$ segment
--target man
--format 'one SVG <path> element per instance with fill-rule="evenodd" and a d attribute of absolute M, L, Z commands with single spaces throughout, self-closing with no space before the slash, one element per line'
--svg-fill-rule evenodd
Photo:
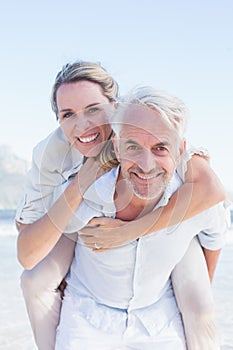
<path fill-rule="evenodd" d="M 185 254 L 193 237 L 198 235 L 208 248 L 207 237 L 215 237 L 216 232 L 225 232 L 225 217 L 222 205 L 218 205 L 168 230 L 164 230 L 141 238 L 122 247 L 97 254 L 80 242 L 76 246 L 75 256 L 67 282 L 60 323 L 57 333 L 56 349 L 106 350 L 115 349 L 149 349 L 187 349 L 182 322 L 173 291 L 170 276 L 172 271 Z M 185 142 L 183 135 L 186 122 L 186 110 L 182 103 L 171 96 L 157 92 L 149 88 L 140 88 L 134 92 L 124 104 L 120 106 L 112 124 L 115 135 L 113 140 L 115 151 L 121 165 L 103 176 L 86 192 L 85 197 L 77 212 L 77 229 L 83 227 L 92 217 L 105 215 L 127 220 L 132 220 L 151 211 L 157 207 L 166 205 L 173 192 L 182 184 L 175 170 L 185 150 Z"/>

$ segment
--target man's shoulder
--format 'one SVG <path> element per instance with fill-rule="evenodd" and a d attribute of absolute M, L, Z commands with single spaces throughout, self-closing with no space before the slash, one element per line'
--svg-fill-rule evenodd
<path fill-rule="evenodd" d="M 219 203 L 194 216 L 187 220 L 188 223 L 200 223 L 201 227 L 200 231 L 211 232 L 217 232 L 220 234 L 225 233 L 227 226 L 227 211 L 224 205 L 224 201 Z"/>

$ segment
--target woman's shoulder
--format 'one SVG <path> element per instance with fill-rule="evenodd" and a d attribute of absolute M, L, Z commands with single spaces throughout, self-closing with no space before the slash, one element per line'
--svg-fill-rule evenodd
<path fill-rule="evenodd" d="M 33 149 L 33 157 L 39 158 L 37 157 L 41 156 L 41 154 L 45 153 L 45 155 L 48 155 L 54 152 L 54 150 L 64 149 L 64 151 L 68 149 L 70 147 L 69 142 L 62 131 L 60 127 L 59 127 L 53 131 L 43 139 L 37 143 L 35 147 Z"/>
<path fill-rule="evenodd" d="M 47 170 L 48 168 L 52 171 L 59 171 L 67 170 L 75 164 L 82 164 L 83 157 L 78 150 L 73 148 L 60 127 L 59 127 L 42 140 L 34 147 L 32 157 L 32 163 L 36 164 L 40 169 L 46 168 Z"/>

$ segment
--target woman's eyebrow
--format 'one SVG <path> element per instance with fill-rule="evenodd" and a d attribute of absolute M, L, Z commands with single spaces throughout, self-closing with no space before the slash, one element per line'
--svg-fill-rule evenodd
<path fill-rule="evenodd" d="M 95 103 L 92 103 L 86 106 L 83 110 L 84 110 L 91 107 L 102 104 L 103 103 L 97 102 L 93 102 Z M 65 108 L 58 111 L 61 113 L 62 112 L 72 111 L 74 109 L 69 108 Z"/>
<path fill-rule="evenodd" d="M 85 109 L 91 107 L 98 105 L 101 105 L 103 103 L 97 102 L 90 104 L 85 107 Z"/>
<path fill-rule="evenodd" d="M 64 112 L 71 111 L 73 109 L 67 108 L 59 110 L 59 113 Z"/>

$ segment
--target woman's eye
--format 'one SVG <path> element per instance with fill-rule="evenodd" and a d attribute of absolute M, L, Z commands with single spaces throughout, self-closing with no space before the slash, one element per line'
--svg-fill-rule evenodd
<path fill-rule="evenodd" d="M 89 114 L 95 114 L 99 112 L 100 110 L 100 108 L 98 107 L 91 107 L 89 108 L 85 111 Z"/>
<path fill-rule="evenodd" d="M 75 114 L 71 112 L 67 112 L 63 114 L 62 117 L 63 119 L 67 119 L 73 116 Z"/>

